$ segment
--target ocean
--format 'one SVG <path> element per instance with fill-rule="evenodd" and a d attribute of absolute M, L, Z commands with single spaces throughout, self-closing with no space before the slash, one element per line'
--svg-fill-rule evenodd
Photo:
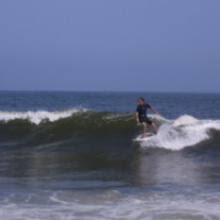
<path fill-rule="evenodd" d="M 74 220 L 175 220 L 216 220 L 220 218 L 220 94 L 160 93 L 134 92 L 20 92 L 1 91 L 0 99 L 0 219 L 9 220 Z M 150 117 L 160 126 L 157 136 L 140 139 L 141 129 L 135 124 L 134 115 L 138 96 L 143 96 L 160 112 L 161 117 L 150 113 Z"/>

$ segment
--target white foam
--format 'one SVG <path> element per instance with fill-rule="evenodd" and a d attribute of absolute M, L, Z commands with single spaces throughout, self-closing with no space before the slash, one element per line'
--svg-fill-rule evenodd
<path fill-rule="evenodd" d="M 210 138 L 209 130 L 213 129 L 216 130 L 220 130 L 220 120 L 199 120 L 191 116 L 185 115 L 180 117 L 174 121 L 170 121 L 163 124 L 160 128 L 157 135 L 151 137 L 141 138 L 139 137 L 135 140 L 140 141 L 141 147 L 145 148 L 150 147 L 154 147 L 163 148 L 171 150 L 180 150 L 186 147 L 195 145 Z"/>
<path fill-rule="evenodd" d="M 77 195 L 77 200 L 73 201 L 62 202 L 54 203 L 48 205 L 46 204 L 31 203 L 27 204 L 23 203 L 14 203 L 4 204 L 0 206 L 0 219 L 8 220 L 19 219 L 29 220 L 30 219 L 39 220 L 43 219 L 48 220 L 54 219 L 61 220 L 77 220 L 81 219 L 88 220 L 115 220 L 124 219 L 141 220 L 164 219 L 197 219 L 202 220 L 215 219 L 219 219 L 220 213 L 219 204 L 220 206 L 219 195 L 214 196 L 210 194 L 205 194 L 201 196 L 195 196 L 193 195 L 189 198 L 182 195 L 170 195 L 162 192 L 158 193 L 146 194 L 143 192 L 143 197 L 138 194 L 123 196 L 119 199 L 117 198 L 112 200 L 96 201 L 96 197 L 90 202 L 90 194 L 83 201 Z"/>
<path fill-rule="evenodd" d="M 178 118 L 178 119 L 174 121 L 173 126 L 177 127 L 179 126 L 188 125 L 192 125 L 198 122 L 199 120 L 191 116 L 187 115 L 184 115 Z"/>
<path fill-rule="evenodd" d="M 49 120 L 50 122 L 57 121 L 57 120 L 69 117 L 76 113 L 88 111 L 86 109 L 82 108 L 74 108 L 72 109 L 71 109 L 63 111 L 56 111 L 52 112 L 40 110 L 41 111 L 36 111 L 18 112 L 14 112 L 0 111 L 0 121 L 8 122 L 9 121 L 17 119 L 29 120 L 31 122 L 38 125 L 39 124 L 44 120 Z"/>

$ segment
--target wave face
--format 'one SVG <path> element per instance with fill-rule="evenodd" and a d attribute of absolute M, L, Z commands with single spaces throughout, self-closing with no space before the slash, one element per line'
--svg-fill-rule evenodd
<path fill-rule="evenodd" d="M 133 118 L 128 114 L 116 114 L 101 112 L 95 112 L 84 109 L 72 109 L 67 111 L 57 112 L 38 111 L 34 112 L 0 112 L 0 144 L 6 144 L 10 142 L 18 144 L 39 145 L 60 145 L 73 144 L 76 146 L 94 145 L 102 143 L 102 146 L 109 145 L 109 143 L 118 143 L 122 141 L 123 144 L 128 143 L 128 141 L 132 140 L 132 137 L 137 131 Z"/>
<path fill-rule="evenodd" d="M 157 135 L 147 138 L 143 138 L 139 135 L 140 131 L 137 127 L 131 114 L 120 114 L 101 112 L 95 112 L 84 109 L 74 108 L 69 110 L 52 112 L 44 111 L 12 112 L 0 112 L 0 144 L 3 145 L 12 142 L 16 144 L 41 145 L 60 145 L 73 144 L 83 146 L 90 144 L 91 145 L 96 145 L 101 143 L 102 146 L 115 145 L 133 144 L 133 140 L 139 143 L 142 149 L 151 148 L 163 148 L 169 150 L 181 150 L 186 147 L 197 145 L 207 140 L 213 142 L 218 141 L 220 126 L 220 120 L 200 120 L 188 115 L 184 115 L 173 121 L 165 119 L 160 117 L 152 116 L 154 120 L 157 124 L 161 125 Z M 217 135 L 213 134 L 217 131 Z"/>

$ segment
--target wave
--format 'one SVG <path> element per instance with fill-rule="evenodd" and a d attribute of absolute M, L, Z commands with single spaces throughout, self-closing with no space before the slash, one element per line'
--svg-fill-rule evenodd
<path fill-rule="evenodd" d="M 181 150 L 187 147 L 197 145 L 207 140 L 214 142 L 218 141 L 220 126 L 220 120 L 200 120 L 188 115 L 184 115 L 174 120 L 169 120 L 158 116 L 152 115 L 153 120 L 160 126 L 157 135 L 146 138 L 141 138 L 140 134 L 141 130 L 137 127 L 134 119 L 131 114 L 120 113 L 95 112 L 82 108 L 75 108 L 64 111 L 57 111 L 53 112 L 45 111 L 9 112 L 0 112 L 0 145 L 7 145 L 7 143 L 14 143 L 38 146 L 56 146 L 64 145 L 85 146 L 87 145 L 94 146 L 98 145 L 103 146 L 127 146 L 133 144 L 132 140 L 138 143 L 142 149 L 153 148 L 161 148 L 169 150 Z M 217 137 L 213 133 L 213 131 L 218 131 Z"/>
<path fill-rule="evenodd" d="M 24 145 L 39 145 L 54 146 L 54 143 L 60 143 L 57 145 L 70 144 L 80 146 L 101 144 L 104 146 L 114 142 L 116 145 L 120 142 L 126 144 L 128 143 L 137 131 L 132 115 L 128 114 L 118 114 L 103 112 L 96 112 L 86 109 L 75 109 L 59 112 L 35 111 L 37 112 L 0 112 L 0 144 L 3 143 L 15 142 Z"/>
<path fill-rule="evenodd" d="M 74 114 L 81 112 L 85 112 L 88 110 L 84 108 L 74 108 L 72 109 L 71 109 L 63 111 L 56 111 L 52 112 L 46 111 L 40 110 L 42 111 L 36 111 L 18 112 L 6 112 L 0 111 L 0 121 L 8 122 L 14 120 L 19 119 L 24 120 L 28 120 L 33 123 L 39 125 L 42 121 L 47 120 L 51 122 L 57 121 L 57 120 L 70 117 L 71 116 Z"/>
<path fill-rule="evenodd" d="M 213 138 L 213 130 L 218 131 L 220 130 L 220 120 L 200 120 L 188 115 L 184 115 L 173 121 L 168 121 L 161 126 L 158 131 L 157 135 L 149 137 L 143 138 L 139 136 L 135 140 L 139 141 L 142 148 L 146 148 L 153 147 L 162 148 L 170 150 L 181 150 L 187 147 L 196 145 Z"/>

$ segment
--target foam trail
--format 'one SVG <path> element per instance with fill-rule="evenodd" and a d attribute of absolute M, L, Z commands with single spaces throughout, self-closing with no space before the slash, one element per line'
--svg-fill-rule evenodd
<path fill-rule="evenodd" d="M 137 137 L 136 140 L 140 142 L 142 148 L 152 147 L 156 147 L 161 148 L 172 150 L 180 150 L 186 147 L 193 146 L 206 140 L 210 138 L 209 130 L 220 130 L 220 120 L 199 120 L 191 116 L 184 115 L 174 121 L 170 121 L 163 124 L 160 128 L 157 135 L 151 137 L 143 138 Z"/>
<path fill-rule="evenodd" d="M 44 120 L 48 120 L 51 122 L 57 121 L 57 120 L 69 117 L 73 115 L 74 114 L 81 112 L 86 112 L 87 110 L 83 108 L 74 108 L 64 111 L 56 111 L 52 112 L 40 110 L 38 111 L 17 112 L 10 112 L 0 111 L 0 121 L 8 122 L 13 120 L 20 119 L 24 120 L 28 120 L 33 123 L 38 125 L 39 124 Z"/>

